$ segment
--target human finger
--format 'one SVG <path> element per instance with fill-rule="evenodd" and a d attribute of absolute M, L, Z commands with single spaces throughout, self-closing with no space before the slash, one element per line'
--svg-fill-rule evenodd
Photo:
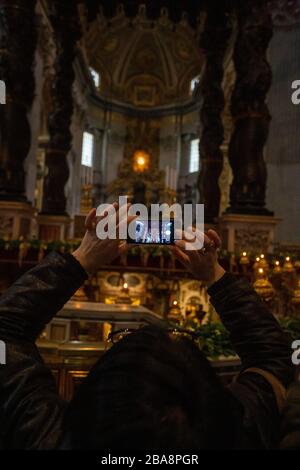
<path fill-rule="evenodd" d="M 190 260 L 188 255 L 184 253 L 177 243 L 174 246 L 170 247 L 172 252 L 177 259 L 184 265 L 187 266 L 190 264 Z"/>
<path fill-rule="evenodd" d="M 214 243 L 217 248 L 220 248 L 222 244 L 221 238 L 220 237 L 217 232 L 212 229 L 209 229 L 207 232 L 207 234 Z"/>

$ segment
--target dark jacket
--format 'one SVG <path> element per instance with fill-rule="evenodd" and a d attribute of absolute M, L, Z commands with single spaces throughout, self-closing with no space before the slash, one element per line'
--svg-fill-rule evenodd
<path fill-rule="evenodd" d="M 58 396 L 54 379 L 51 372 L 45 365 L 35 345 L 35 341 L 44 327 L 76 291 L 88 276 L 73 256 L 53 253 L 15 282 L 0 299 L 0 339 L 7 344 L 7 365 L 0 365 L 0 440 L 4 448 L 35 449 L 55 449 L 61 444 L 61 425 L 67 404 Z M 268 371 L 286 387 L 293 380 L 293 370 L 291 359 L 290 343 L 274 318 L 250 286 L 246 280 L 237 279 L 230 274 L 226 274 L 208 290 L 211 301 L 231 335 L 232 342 L 241 359 L 243 370 L 254 367 Z M 279 412 L 272 386 L 263 376 L 254 372 L 247 372 L 240 375 L 237 380 L 231 387 L 232 392 L 241 405 L 243 425 L 243 433 L 240 443 L 240 447 L 270 448 L 277 445 L 279 421 Z"/>
<path fill-rule="evenodd" d="M 282 423 L 282 427 L 281 431 L 282 439 L 280 446 L 281 449 L 288 450 L 300 450 L 300 381 L 294 383 L 290 386 L 288 391 L 287 398 L 285 406 L 283 410 Z"/>

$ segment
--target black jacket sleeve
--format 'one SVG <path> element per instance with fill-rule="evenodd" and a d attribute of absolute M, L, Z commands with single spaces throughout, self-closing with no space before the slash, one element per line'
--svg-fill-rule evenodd
<path fill-rule="evenodd" d="M 229 331 L 232 343 L 238 355 L 240 356 L 243 370 L 254 367 L 263 369 L 273 374 L 284 386 L 288 386 L 293 378 L 294 368 L 291 359 L 291 343 L 290 339 L 283 331 L 275 318 L 250 285 L 246 279 L 237 278 L 229 273 L 227 273 L 207 290 L 211 297 L 211 301 L 225 326 Z"/>
<path fill-rule="evenodd" d="M 76 259 L 70 255 L 60 255 L 56 253 L 51 253 L 40 264 L 27 272 L 13 284 L 0 299 L 0 340 L 6 344 L 6 364 L 0 366 L 0 444 L 5 448 L 33 449 L 42 448 L 53 448 L 59 439 L 61 418 L 64 410 L 64 404 L 58 395 L 54 379 L 51 372 L 44 364 L 35 345 L 35 341 L 44 327 L 77 290 L 88 276 Z"/>
<path fill-rule="evenodd" d="M 292 382 L 294 374 L 294 367 L 291 360 L 291 340 L 283 331 L 275 318 L 250 285 L 246 279 L 238 278 L 227 272 L 223 277 L 208 289 L 211 301 L 226 328 L 228 329 L 232 343 L 241 360 L 242 372 L 250 368 L 257 368 L 268 372 L 277 378 L 285 388 Z M 247 434 L 246 441 L 251 442 L 250 447 L 263 448 L 269 448 L 277 445 L 279 436 L 279 421 L 280 417 L 275 395 L 272 387 L 266 378 L 254 372 L 246 372 L 239 375 L 236 381 L 232 384 L 231 389 L 234 394 L 244 406 L 244 428 Z"/>

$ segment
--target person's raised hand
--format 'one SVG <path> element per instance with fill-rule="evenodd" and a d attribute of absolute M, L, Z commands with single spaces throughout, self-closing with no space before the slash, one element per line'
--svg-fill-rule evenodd
<path fill-rule="evenodd" d="M 95 208 L 90 211 L 86 218 L 85 224 L 86 232 L 79 246 L 72 254 L 80 263 L 85 270 L 89 273 L 92 273 L 96 271 L 103 265 L 110 264 L 115 259 L 125 252 L 127 248 L 126 240 L 121 240 L 118 236 L 120 226 L 126 224 L 128 225 L 135 217 L 128 217 L 128 210 L 130 205 L 123 206 L 119 209 L 117 203 L 114 203 L 102 216 L 97 217 Z M 117 239 L 113 239 L 107 238 L 103 240 L 99 239 L 96 232 L 96 228 L 99 221 L 105 217 L 115 217 L 115 214 L 117 223 L 116 230 Z"/>
<path fill-rule="evenodd" d="M 221 239 L 215 231 L 210 229 L 206 233 L 202 233 L 195 228 L 189 227 L 186 232 L 186 235 L 182 232 L 178 238 L 182 238 L 175 241 L 175 245 L 172 250 L 177 259 L 198 279 L 206 282 L 209 286 L 221 278 L 225 272 L 218 262 L 218 251 L 221 246 Z M 186 250 L 186 242 L 191 243 L 192 241 L 191 237 L 203 242 L 203 248 L 199 250 Z"/>

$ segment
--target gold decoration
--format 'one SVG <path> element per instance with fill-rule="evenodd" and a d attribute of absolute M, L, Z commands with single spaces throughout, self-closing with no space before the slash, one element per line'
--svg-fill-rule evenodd
<path fill-rule="evenodd" d="M 123 274 L 120 275 L 119 283 L 122 287 L 120 293 L 117 298 L 116 303 L 121 304 L 132 304 L 132 299 L 130 295 L 129 294 L 129 288 L 128 283 L 125 279 Z"/>
<path fill-rule="evenodd" d="M 180 324 L 182 323 L 183 319 L 183 318 L 179 304 L 179 303 L 175 298 L 172 302 L 172 305 L 167 316 L 169 320 L 175 323 Z"/>
<path fill-rule="evenodd" d="M 241 256 L 240 260 L 240 264 L 243 265 L 248 265 L 250 261 L 249 260 L 247 253 L 247 252 L 244 251 Z"/>
<path fill-rule="evenodd" d="M 273 270 L 274 275 L 275 274 L 278 274 L 282 272 L 282 269 L 280 265 L 280 261 L 276 260 L 275 263 Z"/>
<path fill-rule="evenodd" d="M 133 159 L 133 170 L 137 173 L 142 173 L 149 170 L 150 156 L 148 153 L 142 150 L 137 150 L 134 152 Z"/>
<path fill-rule="evenodd" d="M 80 210 L 81 214 L 86 214 L 90 211 L 93 206 L 93 200 L 92 195 L 93 185 L 89 184 L 85 184 L 87 185 L 82 185 L 81 190 Z"/>
<path fill-rule="evenodd" d="M 22 236 L 19 238 L 20 242 L 18 256 L 18 263 L 20 268 L 22 265 L 23 260 L 26 256 L 28 252 L 29 247 L 29 243 L 26 240 L 25 241 L 23 236 Z"/>
<path fill-rule="evenodd" d="M 117 179 L 114 180 L 108 185 L 107 190 L 108 195 L 115 196 L 121 194 L 125 194 L 130 197 L 135 197 L 135 202 L 144 203 L 147 205 L 160 200 L 163 188 L 163 171 L 159 169 L 159 154 L 160 150 L 159 143 L 159 123 L 155 121 L 135 119 L 128 119 L 126 142 L 123 159 L 119 166 Z"/>
<path fill-rule="evenodd" d="M 84 286 L 80 286 L 78 290 L 76 291 L 72 297 L 73 300 L 82 301 L 87 301 L 88 299 L 84 290 Z"/>
<path fill-rule="evenodd" d="M 254 283 L 254 288 L 257 293 L 265 300 L 271 299 L 274 295 L 274 290 L 272 285 L 268 279 L 266 275 L 265 270 L 261 267 L 259 267 L 256 274 L 257 277 Z"/>
<path fill-rule="evenodd" d="M 259 264 L 262 269 L 263 267 L 263 269 L 266 274 L 269 270 L 269 266 L 268 262 L 267 262 L 264 254 L 261 254 L 260 256 L 260 260 Z"/>
<path fill-rule="evenodd" d="M 295 305 L 295 304 L 300 305 L 300 277 L 297 282 L 297 286 L 295 290 L 294 288 L 293 296 L 291 300 L 291 303 Z"/>
<path fill-rule="evenodd" d="M 290 256 L 287 256 L 285 259 L 285 261 L 283 267 L 283 271 L 287 273 L 291 273 L 294 272 L 294 267 L 291 261 Z"/>

